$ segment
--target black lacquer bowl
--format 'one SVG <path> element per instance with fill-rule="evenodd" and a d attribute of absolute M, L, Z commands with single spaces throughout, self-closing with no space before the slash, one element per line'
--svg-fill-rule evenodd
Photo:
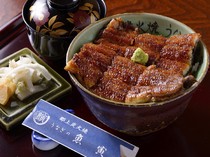
<path fill-rule="evenodd" d="M 105 17 L 106 13 L 106 6 L 104 0 L 61 0 L 63 1 L 57 0 L 27 0 L 23 7 L 22 16 L 25 23 L 28 29 L 28 35 L 30 42 L 32 46 L 39 55 L 48 60 L 57 60 L 65 58 L 68 47 L 73 38 L 83 29 L 90 24 L 100 19 Z"/>

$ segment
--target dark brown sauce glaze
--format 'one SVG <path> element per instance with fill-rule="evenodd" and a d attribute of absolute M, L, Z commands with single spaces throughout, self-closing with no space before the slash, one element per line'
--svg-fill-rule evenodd
<path fill-rule="evenodd" d="M 67 65 L 66 69 L 75 74 L 82 84 L 94 93 L 102 97 L 119 102 L 134 103 L 157 101 L 161 101 L 175 96 L 178 94 L 185 88 L 184 83 L 187 80 L 189 86 L 192 79 L 186 79 L 184 78 L 187 74 L 192 64 L 193 50 L 201 35 L 197 33 L 182 35 L 177 35 L 167 38 L 160 35 L 154 35 L 146 33 L 141 34 L 138 29 L 128 25 L 128 23 L 123 22 L 121 18 L 117 18 L 112 20 L 93 43 L 84 44 L 80 51 Z M 130 59 L 134 52 L 139 46 L 143 51 L 149 55 L 149 60 L 145 66 L 134 62 Z M 73 68 L 77 66 L 77 71 Z"/>

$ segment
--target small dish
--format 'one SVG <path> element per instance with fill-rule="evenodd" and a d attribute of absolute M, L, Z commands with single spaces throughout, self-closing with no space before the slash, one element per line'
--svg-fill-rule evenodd
<path fill-rule="evenodd" d="M 50 81 L 50 86 L 49 88 L 45 90 L 32 95 L 25 99 L 25 100 L 21 101 L 14 97 L 11 98 L 8 103 L 4 106 L 0 105 L 0 124 L 4 129 L 9 130 L 14 126 L 16 125 L 29 114 L 34 107 L 36 103 L 39 99 L 43 99 L 47 101 L 51 101 L 61 96 L 70 90 L 71 90 L 71 86 L 68 82 L 49 66 L 43 61 L 34 53 L 29 49 L 28 48 L 24 48 L 20 50 L 1 60 L 0 63 L 0 67 L 4 67 L 8 66 L 9 62 L 9 60 L 15 59 L 19 59 L 20 56 L 24 56 L 29 55 L 33 57 L 36 61 L 38 63 L 42 65 L 48 70 L 52 77 Z"/>
<path fill-rule="evenodd" d="M 32 142 L 34 146 L 40 150 L 47 151 L 51 150 L 55 148 L 60 144 L 42 135 L 35 131 L 33 131 L 31 137 Z"/>
<path fill-rule="evenodd" d="M 31 139 L 34 146 L 40 150 L 47 151 L 51 150 L 55 148 L 60 144 L 47 137 L 42 135 L 39 133 L 35 131 L 32 131 Z M 71 114 L 75 114 L 74 110 L 72 109 L 66 109 L 67 112 Z"/>

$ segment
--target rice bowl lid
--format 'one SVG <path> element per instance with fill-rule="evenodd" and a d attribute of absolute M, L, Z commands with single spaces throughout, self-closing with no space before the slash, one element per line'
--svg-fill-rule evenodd
<path fill-rule="evenodd" d="M 68 37 L 76 34 L 88 25 L 104 17 L 106 13 L 106 6 L 104 1 L 102 0 L 61 0 L 63 1 L 55 0 L 28 0 L 24 5 L 22 15 L 23 15 L 23 19 L 27 26 L 37 32 L 44 35 L 48 35 L 56 37 Z"/>
<path fill-rule="evenodd" d="M 165 36 L 169 36 L 177 34 L 180 34 L 195 33 L 195 31 L 186 25 L 172 18 L 156 14 L 150 13 L 122 13 L 124 14 L 119 14 L 108 17 L 105 18 L 100 20 L 95 23 L 90 25 L 83 30 L 74 38 L 69 47 L 67 52 L 66 59 L 66 63 L 73 57 L 74 53 L 77 53 L 84 43 L 90 42 L 94 40 L 99 32 L 111 19 L 119 17 L 132 23 L 139 24 L 143 30 L 149 30 L 151 34 L 152 32 L 150 31 L 155 31 L 151 26 L 155 24 L 156 30 L 159 33 Z M 169 100 L 160 102 L 153 102 L 137 104 L 131 104 L 119 102 L 114 101 L 103 98 L 91 92 L 80 83 L 74 75 L 69 72 L 68 72 L 72 81 L 82 90 L 92 96 L 96 98 L 106 102 L 112 105 L 122 106 L 122 105 L 130 107 L 130 106 L 135 107 L 140 107 L 157 106 L 172 102 L 185 96 L 194 91 L 202 81 L 204 78 L 208 70 L 209 64 L 209 55 L 207 49 L 205 45 L 202 41 L 199 42 L 200 52 L 202 57 L 202 61 L 200 66 L 197 72 L 195 77 L 196 77 L 197 82 L 192 85 L 189 89 L 187 89 L 178 96 Z"/>

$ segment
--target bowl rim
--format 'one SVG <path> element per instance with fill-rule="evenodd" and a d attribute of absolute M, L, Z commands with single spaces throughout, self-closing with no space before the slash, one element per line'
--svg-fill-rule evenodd
<path fill-rule="evenodd" d="M 110 105 L 127 107 L 138 108 L 157 106 L 161 106 L 165 104 L 167 104 L 181 98 L 190 93 L 194 91 L 194 89 L 198 87 L 205 77 L 208 71 L 209 65 L 209 54 L 206 46 L 202 40 L 200 42 L 203 49 L 204 55 L 204 56 L 207 56 L 202 58 L 204 58 L 206 63 L 204 66 L 204 71 L 203 71 L 201 76 L 197 81 L 197 82 L 193 84 L 190 88 L 186 89 L 180 93 L 176 96 L 168 100 L 157 102 L 138 103 L 131 103 L 119 102 L 111 100 L 101 97 L 96 94 L 95 94 L 83 86 L 74 75 L 69 72 L 68 73 L 73 83 L 77 86 L 84 92 L 97 99 L 101 101 L 103 101 Z M 127 13 L 117 14 L 107 17 L 101 19 L 92 24 L 91 24 L 85 28 L 80 32 L 77 35 L 72 41 L 69 46 L 67 51 L 66 58 L 66 63 L 68 62 L 70 57 L 69 58 L 70 53 L 69 53 L 72 46 L 83 32 L 85 32 L 94 25 L 98 24 L 99 23 L 107 22 L 107 23 L 113 18 L 126 16 L 139 15 L 153 16 L 155 18 L 163 18 L 169 21 L 171 21 L 177 23 L 183 27 L 190 30 L 191 33 L 195 33 L 195 31 L 191 28 L 183 23 L 175 19 L 171 18 L 167 16 L 162 15 L 153 13 L 146 13 L 144 12 L 138 13 L 134 12 L 136 13 Z"/>

